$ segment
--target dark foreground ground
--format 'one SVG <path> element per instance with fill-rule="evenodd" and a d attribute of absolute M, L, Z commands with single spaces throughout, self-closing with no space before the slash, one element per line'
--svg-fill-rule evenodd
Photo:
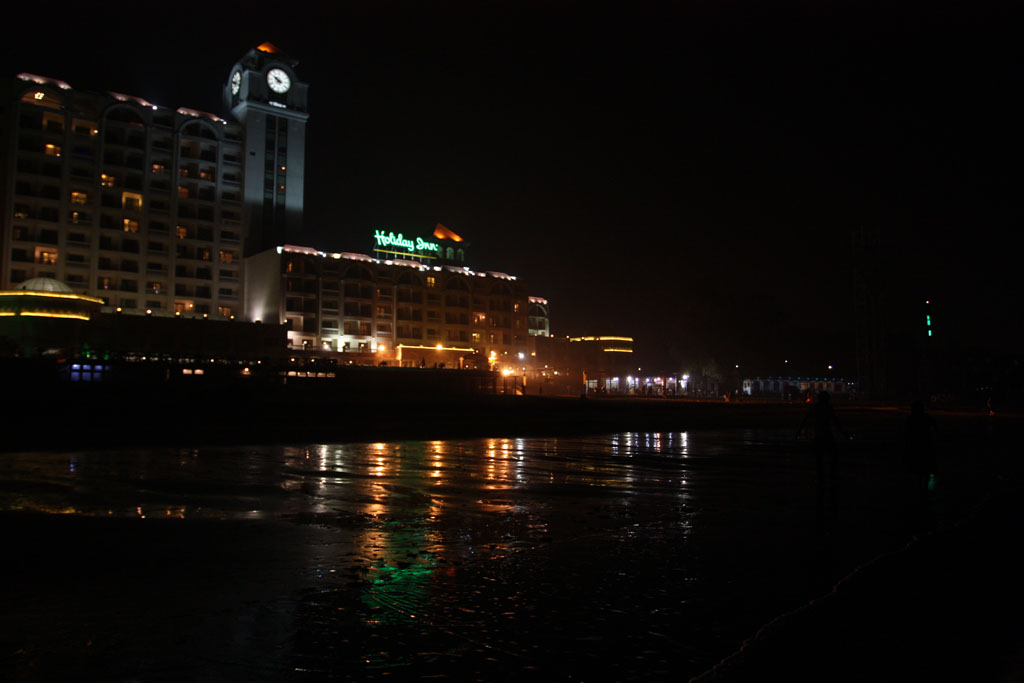
<path fill-rule="evenodd" d="M 835 519 L 816 506 L 809 455 L 789 437 L 804 415 L 804 406 L 495 397 L 470 401 L 317 402 L 272 393 L 230 405 L 212 391 L 203 397 L 166 394 L 86 401 L 70 396 L 8 416 L 6 454 L 0 454 L 0 530 L 7 544 L 0 595 L 6 616 L 0 632 L 0 678 L 7 680 L 529 680 L 871 680 L 1024 681 L 1021 483 L 1018 417 L 967 412 L 934 414 L 942 439 L 941 488 L 925 505 L 907 506 L 897 483 L 901 408 L 841 407 L 840 420 L 856 438 L 846 457 L 843 492 Z M 247 448 L 230 444 L 342 444 L 377 439 L 379 444 Z M 562 434 L 560 438 L 500 439 L 521 434 Z M 175 423 L 174 431 L 143 429 L 144 425 Z M 112 445 L 148 448 L 114 453 Z M 410 437 L 442 440 L 395 443 Z"/>

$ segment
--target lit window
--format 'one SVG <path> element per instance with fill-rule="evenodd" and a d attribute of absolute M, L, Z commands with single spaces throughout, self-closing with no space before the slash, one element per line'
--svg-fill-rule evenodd
<path fill-rule="evenodd" d="M 88 200 L 87 194 L 85 192 L 73 191 L 71 193 L 71 203 L 81 205 L 86 204 Z"/>
<path fill-rule="evenodd" d="M 58 257 L 58 250 L 46 247 L 35 247 L 35 262 L 43 264 L 56 264 Z"/>
<path fill-rule="evenodd" d="M 105 187 L 114 187 L 117 179 L 113 176 L 105 173 L 101 173 L 101 185 Z"/>
<path fill-rule="evenodd" d="M 185 239 L 188 235 L 188 229 L 184 226 L 179 225 L 176 229 L 176 234 L 179 239 Z"/>
<path fill-rule="evenodd" d="M 139 232 L 139 221 L 127 218 L 123 219 L 123 228 L 125 232 L 130 232 L 135 233 Z"/>
<path fill-rule="evenodd" d="M 220 262 L 227 264 L 232 263 L 233 259 L 233 253 L 229 251 L 221 250 L 219 252 L 219 256 Z"/>
<path fill-rule="evenodd" d="M 46 143 L 44 146 L 45 154 L 49 156 L 53 156 L 60 157 L 62 152 L 61 147 L 52 143 Z"/>
<path fill-rule="evenodd" d="M 158 294 L 160 293 L 161 289 L 163 289 L 163 283 L 159 282 L 147 282 L 147 289 L 152 291 L 153 293 Z"/>
<path fill-rule="evenodd" d="M 165 173 L 166 169 L 164 165 L 155 162 L 152 166 L 152 173 L 155 174 L 161 175 Z"/>
<path fill-rule="evenodd" d="M 137 210 L 141 210 L 142 206 L 142 195 L 128 192 L 123 192 L 122 197 L 122 205 L 124 209 Z"/>
<path fill-rule="evenodd" d="M 426 281 L 427 287 L 431 288 L 436 287 L 436 278 L 433 276 L 427 276 Z"/>
<path fill-rule="evenodd" d="M 225 317 L 230 317 L 232 314 L 232 308 L 225 306 L 218 306 L 218 313 Z"/>
<path fill-rule="evenodd" d="M 189 198 L 189 188 L 182 186 L 178 186 L 178 198 Z"/>
<path fill-rule="evenodd" d="M 45 97 L 45 93 L 43 92 L 38 92 L 34 93 L 34 99 L 39 100 L 43 100 Z"/>
<path fill-rule="evenodd" d="M 211 250 L 208 248 L 203 248 L 200 252 L 200 256 L 201 260 L 206 261 L 211 261 Z"/>

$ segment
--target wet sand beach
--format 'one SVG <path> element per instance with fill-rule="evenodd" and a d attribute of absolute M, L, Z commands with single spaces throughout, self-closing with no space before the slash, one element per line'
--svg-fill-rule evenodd
<path fill-rule="evenodd" d="M 387 438 L 366 428 L 363 440 L 246 445 L 210 443 L 16 451 L 0 454 L 0 527 L 11 550 L 4 564 L 0 666 L 5 680 L 276 681 L 457 679 L 462 680 L 865 680 L 1010 680 L 1024 632 L 1012 618 L 1023 602 L 1015 584 L 1020 518 L 1014 507 L 1020 471 L 1013 442 L 1019 420 L 968 413 L 935 415 L 942 439 L 939 486 L 923 507 L 908 498 L 900 462 L 904 410 L 840 407 L 840 419 L 854 438 L 841 453 L 842 476 L 834 513 L 819 505 L 810 444 L 792 439 L 804 407 L 691 404 L 662 400 L 614 402 L 568 400 L 519 403 L 531 407 L 498 426 L 488 401 L 462 406 L 482 422 L 460 429 L 499 429 L 497 436 L 444 436 L 444 422 L 422 440 Z M 565 432 L 559 436 L 501 436 L 519 428 Z M 440 419 L 447 405 L 424 412 Z"/>

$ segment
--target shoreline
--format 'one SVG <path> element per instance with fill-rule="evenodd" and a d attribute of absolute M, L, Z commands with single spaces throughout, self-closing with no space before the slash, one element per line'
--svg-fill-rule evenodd
<path fill-rule="evenodd" d="M 787 428 L 797 432 L 808 408 L 801 403 L 743 401 L 731 403 L 678 398 L 514 396 L 448 393 L 440 396 L 354 391 L 332 386 L 235 384 L 151 385 L 47 385 L 31 387 L 17 395 L 7 394 L 0 402 L 7 428 L 0 452 L 117 448 L 233 446 L 323 442 L 348 442 L 588 435 L 621 431 L 685 431 L 695 429 Z M 837 404 L 836 409 L 843 426 L 850 429 L 899 426 L 909 409 L 895 404 Z M 990 419 L 986 411 L 931 411 L 936 420 L 962 422 Z M 1000 415 L 996 419 L 1021 420 L 1020 414 Z"/>

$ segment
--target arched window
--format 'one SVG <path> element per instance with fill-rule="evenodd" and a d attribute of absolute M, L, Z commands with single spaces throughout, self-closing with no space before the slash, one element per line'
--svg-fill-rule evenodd
<path fill-rule="evenodd" d="M 366 268 L 359 266 L 352 266 L 346 270 L 344 276 L 347 279 L 364 280 L 368 281 L 372 279 L 370 273 Z"/>
<path fill-rule="evenodd" d="M 463 277 L 457 276 L 453 276 L 448 278 L 445 284 L 445 289 L 448 290 L 469 291 L 469 286 Z"/>
<path fill-rule="evenodd" d="M 196 121 L 190 121 L 184 124 L 181 129 L 181 135 L 204 138 L 211 140 L 218 140 L 217 129 L 207 122 L 195 120 Z"/>
<path fill-rule="evenodd" d="M 133 107 L 126 105 L 114 105 L 109 108 L 105 114 L 106 120 L 110 121 L 134 124 L 144 124 L 145 122 L 139 112 Z"/>

